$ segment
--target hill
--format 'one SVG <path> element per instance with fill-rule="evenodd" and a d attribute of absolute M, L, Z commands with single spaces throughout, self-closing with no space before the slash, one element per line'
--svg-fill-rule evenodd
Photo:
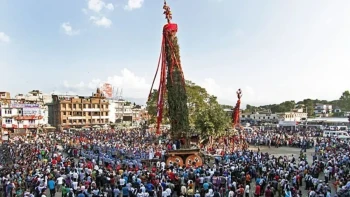
<path fill-rule="evenodd" d="M 338 100 L 326 101 L 328 100 L 312 99 L 308 98 L 297 102 L 293 100 L 291 101 L 285 101 L 279 104 L 274 104 L 259 106 L 253 106 L 248 104 L 246 107 L 245 112 L 251 112 L 265 110 L 271 110 L 272 113 L 286 112 L 290 111 L 296 107 L 297 106 L 304 108 L 307 112 L 309 116 L 313 116 L 314 114 L 314 109 L 317 103 L 318 104 L 328 104 L 333 105 L 333 109 L 338 108 L 339 108 L 343 111 L 350 111 L 350 93 L 347 89 L 347 91 L 344 91 Z M 337 115 L 341 115 L 339 114 L 334 114 Z"/>

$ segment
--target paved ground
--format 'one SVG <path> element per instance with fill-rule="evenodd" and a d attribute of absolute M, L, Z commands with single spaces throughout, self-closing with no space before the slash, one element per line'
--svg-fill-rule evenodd
<path fill-rule="evenodd" d="M 265 146 L 261 146 L 260 148 L 261 152 L 267 152 L 270 154 L 272 154 L 278 157 L 281 156 L 285 156 L 285 155 L 290 158 L 294 155 L 298 162 L 298 159 L 300 154 L 300 150 L 299 148 L 289 147 L 281 147 L 277 148 L 273 147 L 269 148 Z M 311 149 L 307 149 L 306 156 L 307 154 L 307 160 L 311 165 L 312 161 L 312 156 L 314 153 L 315 148 L 309 148 Z M 308 191 L 305 190 L 305 182 L 303 182 L 303 187 L 301 187 L 302 195 L 304 197 L 304 196 L 308 196 Z M 324 180 L 324 177 L 323 172 L 319 177 L 319 179 Z M 253 150 L 257 150 L 258 148 L 253 146 L 249 148 Z M 335 190 L 333 189 L 332 185 L 330 185 L 332 189 L 332 195 L 335 194 Z M 251 193 L 255 191 L 255 186 L 251 187 L 252 191 Z M 333 182 L 334 181 L 330 181 L 329 184 L 332 184 Z"/>

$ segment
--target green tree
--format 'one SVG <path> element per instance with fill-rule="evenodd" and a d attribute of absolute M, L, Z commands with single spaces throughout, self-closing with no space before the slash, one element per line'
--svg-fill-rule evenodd
<path fill-rule="evenodd" d="M 226 131 L 227 127 L 228 129 L 230 125 L 230 117 L 225 113 L 223 109 L 217 101 L 217 98 L 214 96 L 210 96 L 206 108 L 200 110 L 197 116 L 195 124 L 196 128 L 200 133 L 202 137 L 202 138 L 206 138 L 210 136 L 215 136 L 215 137 L 224 135 Z"/>
<path fill-rule="evenodd" d="M 182 137 L 186 137 L 189 132 L 189 121 L 188 98 L 186 92 L 184 81 L 183 72 L 181 68 L 180 51 L 176 34 L 172 29 L 165 29 L 163 32 L 163 37 L 165 45 L 164 47 L 165 53 L 165 61 L 167 69 L 167 80 L 166 84 L 168 99 L 167 97 L 168 109 L 168 113 L 167 115 L 169 119 L 171 127 L 171 133 L 173 138 L 178 139 Z"/>
<path fill-rule="evenodd" d="M 350 110 L 350 93 L 347 89 L 347 91 L 344 91 L 341 96 L 339 100 L 339 106 L 342 110 L 346 110 L 346 111 Z"/>
<path fill-rule="evenodd" d="M 158 91 L 155 89 L 153 89 L 150 95 L 150 97 L 146 104 L 147 105 L 146 110 L 147 110 L 150 117 L 149 122 L 149 124 L 153 124 L 156 123 L 157 109 L 157 105 Z"/>
<path fill-rule="evenodd" d="M 211 96 L 207 93 L 206 89 L 192 82 L 187 80 L 186 83 L 186 88 L 188 99 L 189 120 L 190 125 L 193 129 L 195 126 L 195 122 L 199 111 L 202 110 L 207 107 L 207 99 Z"/>
<path fill-rule="evenodd" d="M 186 91 L 188 100 L 187 104 L 189 113 L 189 121 L 191 128 L 195 128 L 200 134 L 206 135 L 215 135 L 223 131 L 229 127 L 231 121 L 229 116 L 225 112 L 222 107 L 217 101 L 216 97 L 210 95 L 205 89 L 198 85 L 190 81 L 186 81 Z M 158 91 L 153 89 L 150 99 L 147 103 L 147 108 L 148 114 L 152 117 L 150 123 L 156 123 L 157 107 L 157 101 Z M 165 100 L 163 114 L 163 124 L 168 115 L 167 110 L 168 103 L 166 98 Z M 211 130 L 211 124 L 213 128 Z"/>

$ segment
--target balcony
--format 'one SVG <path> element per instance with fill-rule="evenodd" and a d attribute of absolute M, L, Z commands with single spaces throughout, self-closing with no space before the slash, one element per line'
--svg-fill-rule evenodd
<path fill-rule="evenodd" d="M 32 124 L 28 124 L 28 128 L 37 128 L 38 126 L 38 124 L 36 124 L 30 123 Z"/>
<path fill-rule="evenodd" d="M 84 119 L 87 117 L 83 116 L 72 116 L 67 118 L 69 119 L 67 120 L 75 120 L 80 119 Z"/>
<path fill-rule="evenodd" d="M 12 124 L 8 124 L 4 123 L 6 124 L 2 124 L 2 128 L 12 128 Z"/>
<path fill-rule="evenodd" d="M 97 112 L 101 111 L 100 108 L 86 108 L 82 110 L 85 112 Z"/>
<path fill-rule="evenodd" d="M 8 117 L 12 117 L 16 115 L 14 114 L 8 114 L 2 113 L 2 117 L 4 118 Z"/>
<path fill-rule="evenodd" d="M 108 116 L 92 116 L 92 119 L 107 119 L 110 117 Z"/>

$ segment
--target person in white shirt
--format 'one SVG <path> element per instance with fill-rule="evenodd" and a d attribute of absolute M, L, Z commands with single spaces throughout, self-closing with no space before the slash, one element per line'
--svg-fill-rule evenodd
<path fill-rule="evenodd" d="M 149 197 L 149 193 L 145 192 L 141 192 L 143 191 L 140 189 L 137 194 L 137 197 Z"/>
<path fill-rule="evenodd" d="M 169 187 L 164 191 L 168 194 L 168 197 L 171 196 L 172 191 L 171 190 Z"/>
<path fill-rule="evenodd" d="M 249 197 L 249 192 L 250 188 L 248 184 L 245 186 L 245 196 L 248 197 Z"/>
<path fill-rule="evenodd" d="M 77 191 L 78 187 L 78 183 L 75 179 L 72 183 L 72 187 L 74 191 L 74 193 Z"/>
<path fill-rule="evenodd" d="M 57 178 L 56 190 L 57 192 L 61 191 L 62 186 L 63 182 L 63 177 L 61 176 Z"/>
<path fill-rule="evenodd" d="M 232 190 L 231 189 L 228 195 L 228 197 L 234 197 L 234 191 Z"/>
<path fill-rule="evenodd" d="M 125 185 L 125 179 L 124 178 L 120 178 L 119 181 L 120 185 L 123 186 Z"/>

